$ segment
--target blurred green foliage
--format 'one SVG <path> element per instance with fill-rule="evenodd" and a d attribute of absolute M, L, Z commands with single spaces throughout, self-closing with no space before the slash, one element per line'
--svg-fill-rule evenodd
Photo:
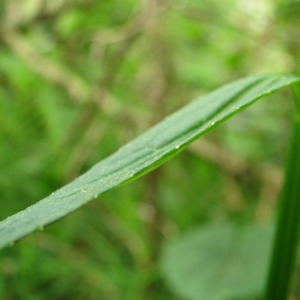
<path fill-rule="evenodd" d="M 178 0 L 110 1 L 81 0 L 4 0 L 0 5 L 0 214 L 2 219 L 34 203 L 77 176 L 162 118 L 194 97 L 242 76 L 266 72 L 299 73 L 299 1 L 248 1 L 240 0 L 214 1 Z M 164 166 L 141 179 L 104 195 L 68 217 L 25 239 L 16 246 L 2 250 L 0 257 L 0 299 L 177 299 L 162 278 L 158 262 L 163 244 L 196 226 L 225 222 L 229 219 L 243 223 L 254 223 L 268 221 L 272 218 L 281 180 L 281 171 L 289 132 L 290 108 L 284 91 L 271 103 L 264 101 L 235 118 Z"/>

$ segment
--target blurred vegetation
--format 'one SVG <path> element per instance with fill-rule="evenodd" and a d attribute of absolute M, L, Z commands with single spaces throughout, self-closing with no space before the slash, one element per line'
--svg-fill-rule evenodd
<path fill-rule="evenodd" d="M 0 215 L 2 219 L 34 203 L 74 178 L 167 115 L 191 100 L 227 82 L 252 74 L 274 72 L 300 74 L 299 40 L 300 1 L 242 0 L 211 1 L 181 0 L 105 0 L 5 0 L 0 3 Z M 197 226 L 219 223 L 231 220 L 242 223 L 263 223 L 272 220 L 282 179 L 282 170 L 290 128 L 291 106 L 286 100 L 290 91 L 284 91 L 244 112 L 204 138 L 197 141 L 175 159 L 141 179 L 105 194 L 68 217 L 25 239 L 16 246 L 2 250 L 0 258 L 0 299 L 178 299 L 162 278 L 159 262 L 164 243 Z M 300 287 L 295 286 L 295 298 Z"/>

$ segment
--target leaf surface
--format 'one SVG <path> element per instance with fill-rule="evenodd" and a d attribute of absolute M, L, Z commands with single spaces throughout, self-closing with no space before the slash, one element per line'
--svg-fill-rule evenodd
<path fill-rule="evenodd" d="M 260 98 L 299 81 L 300 78 L 282 75 L 260 75 L 245 78 L 226 85 L 192 102 L 171 115 L 126 145 L 110 156 L 95 165 L 88 171 L 76 179 L 30 207 L 0 222 L 0 248 L 17 240 L 27 235 L 33 231 L 46 225 L 70 213 L 100 194 L 113 188 L 125 182 L 130 181 L 155 168 L 179 152 L 198 137 L 209 131 L 233 115 L 239 112 Z"/>
<path fill-rule="evenodd" d="M 254 225 L 239 226 L 228 223 L 220 225 L 209 225 L 186 234 L 177 240 L 169 243 L 165 248 L 164 254 L 162 257 L 162 270 L 165 278 L 174 291 L 184 299 L 195 300 L 208 299 L 213 300 L 236 299 L 254 299 L 262 295 L 267 273 L 273 234 L 274 234 L 274 226 L 270 224 L 262 226 Z"/>

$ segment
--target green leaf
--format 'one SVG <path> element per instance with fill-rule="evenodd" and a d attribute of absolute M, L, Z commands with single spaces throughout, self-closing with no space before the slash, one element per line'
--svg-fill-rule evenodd
<path fill-rule="evenodd" d="M 269 276 L 266 287 L 265 300 L 276 300 L 287 299 L 290 291 L 291 281 L 295 268 L 296 254 L 298 246 L 300 218 L 300 184 L 299 186 L 300 178 L 300 86 L 295 84 L 293 87 L 295 104 L 294 117 L 292 131 L 286 165 L 285 178 L 280 198 L 279 209 L 275 239 L 270 267 Z"/>
<path fill-rule="evenodd" d="M 73 181 L 32 206 L 6 219 L 0 223 L 0 247 L 9 244 L 33 231 L 62 217 L 75 210 L 98 195 L 115 187 L 122 183 L 132 180 L 155 168 L 179 152 L 195 139 L 207 132 L 260 98 L 291 84 L 297 82 L 300 78 L 281 75 L 261 75 L 246 78 L 227 85 L 187 105 L 164 120 L 110 156 L 94 166 L 90 170 Z"/>
<path fill-rule="evenodd" d="M 194 231 L 167 245 L 162 260 L 162 270 L 165 277 L 174 292 L 185 299 L 194 300 L 208 299 L 213 300 L 240 299 L 249 297 L 252 299 L 262 294 L 266 278 L 274 228 L 273 226 L 258 226 L 250 225 L 242 227 L 236 226 L 232 224 L 221 224 L 223 225 L 208 226 Z"/>

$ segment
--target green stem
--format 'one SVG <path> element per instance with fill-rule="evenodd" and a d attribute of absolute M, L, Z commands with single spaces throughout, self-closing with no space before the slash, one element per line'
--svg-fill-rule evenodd
<path fill-rule="evenodd" d="M 286 168 L 285 179 L 279 205 L 279 212 L 271 262 L 266 289 L 265 300 L 286 300 L 288 297 L 290 288 L 290 284 L 294 269 L 298 239 L 298 232 L 300 220 L 300 85 L 295 85 L 293 90 L 295 98 L 295 114 L 293 123 L 293 127 L 288 158 Z"/>

